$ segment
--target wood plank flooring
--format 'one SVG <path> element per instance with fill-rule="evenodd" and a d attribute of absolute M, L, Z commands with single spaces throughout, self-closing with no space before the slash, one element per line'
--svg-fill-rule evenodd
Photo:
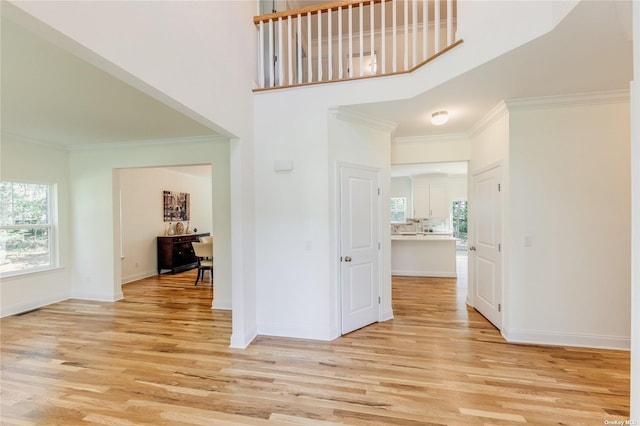
<path fill-rule="evenodd" d="M 181 274 L 153 277 L 124 286 L 125 300 L 113 303 L 71 300 L 1 320 L 1 424 L 6 425 L 142 424 L 165 425 L 312 425 L 349 424 L 353 425 L 578 424 L 602 425 L 605 421 L 626 420 L 629 416 L 629 352 L 507 344 L 500 335 L 481 315 L 465 306 L 463 293 L 456 290 L 456 279 L 393 278 L 395 320 L 375 324 L 331 342 L 323 342 L 259 336 L 246 350 L 229 349 L 231 312 L 211 310 L 212 286 L 208 283 L 194 287 L 195 270 Z"/>

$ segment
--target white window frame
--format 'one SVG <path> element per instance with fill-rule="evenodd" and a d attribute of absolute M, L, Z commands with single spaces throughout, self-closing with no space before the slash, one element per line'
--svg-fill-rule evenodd
<path fill-rule="evenodd" d="M 48 210 L 47 214 L 48 220 L 47 224 L 0 225 L 0 230 L 25 229 L 47 229 L 49 237 L 48 242 L 49 263 L 46 265 L 42 265 L 16 270 L 0 272 L 0 277 L 4 278 L 11 277 L 21 276 L 54 269 L 59 268 L 57 227 L 58 227 L 57 213 L 58 209 L 57 200 L 57 185 L 51 182 L 31 181 L 12 179 L 5 179 L 1 181 L 22 184 L 40 185 L 47 186 L 48 194 Z"/>

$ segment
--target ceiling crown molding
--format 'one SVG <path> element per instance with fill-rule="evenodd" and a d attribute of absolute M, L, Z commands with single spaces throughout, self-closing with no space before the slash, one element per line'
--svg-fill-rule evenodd
<path fill-rule="evenodd" d="M 615 91 L 593 92 L 589 92 L 565 95 L 550 96 L 527 98 L 520 98 L 510 99 L 505 101 L 506 106 L 509 111 L 528 109 L 541 109 L 567 107 L 576 106 L 591 105 L 608 104 L 629 102 L 630 98 L 629 90 L 613 90 Z"/>
<path fill-rule="evenodd" d="M 36 146 L 63 151 L 67 151 L 67 147 L 61 144 L 60 144 L 42 139 L 35 138 L 4 130 L 2 130 L 1 135 L 2 140 L 7 140 L 23 144 L 27 144 Z"/>
<path fill-rule="evenodd" d="M 67 147 L 68 150 L 73 152 L 90 151 L 143 147 L 189 143 L 211 143 L 228 141 L 229 139 L 223 136 L 217 135 L 206 135 L 204 136 L 200 136 L 177 138 L 156 139 L 128 141 L 110 142 L 91 144 L 78 144 Z"/>
<path fill-rule="evenodd" d="M 508 113 L 508 110 L 505 102 L 501 101 L 471 128 L 468 133 L 469 138 L 473 138 L 478 134 L 494 123 L 499 119 Z"/>
<path fill-rule="evenodd" d="M 363 113 L 342 107 L 333 107 L 329 109 L 329 113 L 337 119 L 362 125 L 376 130 L 387 131 L 391 133 L 395 132 L 398 125 L 397 123 L 389 121 L 377 119 Z"/>

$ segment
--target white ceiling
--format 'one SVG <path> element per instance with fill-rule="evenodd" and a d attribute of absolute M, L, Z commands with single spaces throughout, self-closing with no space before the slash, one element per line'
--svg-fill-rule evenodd
<path fill-rule="evenodd" d="M 26 30 L 3 16 L 1 23 L 1 103 L 1 123 L 3 132 L 29 139 L 69 147 L 78 145 L 180 138 L 202 136 L 214 134 L 212 130 L 200 124 L 61 48 Z"/>
<path fill-rule="evenodd" d="M 390 102 L 348 106 L 375 118 L 398 123 L 395 137 L 409 137 L 468 132 L 476 123 L 503 99 L 621 89 L 627 89 L 632 76 L 630 1 L 583 1 L 553 32 L 412 99 Z M 3 17 L 1 30 L 2 72 L 1 77 L 2 109 L 2 131 L 37 140 L 66 146 L 212 135 L 213 131 L 64 50 L 33 34 Z M 447 109 L 451 116 L 449 123 L 438 128 L 427 121 L 433 111 Z"/>
<path fill-rule="evenodd" d="M 628 90 L 632 72 L 631 3 L 627 1 L 582 1 L 554 31 L 412 99 L 389 102 L 350 106 L 348 107 L 377 119 L 398 123 L 395 137 L 431 136 L 440 134 L 467 133 L 490 111 L 501 101 L 507 99 L 581 93 L 612 90 Z M 430 124 L 431 113 L 441 110 L 449 111 L 450 121 L 441 127 Z"/>

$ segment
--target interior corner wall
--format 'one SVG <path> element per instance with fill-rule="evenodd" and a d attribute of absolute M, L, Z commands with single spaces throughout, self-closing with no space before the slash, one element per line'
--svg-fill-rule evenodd
<path fill-rule="evenodd" d="M 544 108 L 520 107 L 510 111 L 510 198 L 508 202 L 511 218 L 511 234 L 507 241 L 510 302 L 509 339 L 516 341 L 581 346 L 628 349 L 630 344 L 630 195 L 630 123 L 628 102 L 617 102 Z"/>
<path fill-rule="evenodd" d="M 2 180 L 11 180 L 40 183 L 52 183 L 56 185 L 57 199 L 57 226 L 55 234 L 58 241 L 57 253 L 60 267 L 52 270 L 32 273 L 24 275 L 3 278 L 0 287 L 0 316 L 5 316 L 34 309 L 38 307 L 68 299 L 70 295 L 70 280 L 72 266 L 70 252 L 70 204 L 69 167 L 68 153 L 64 150 L 48 148 L 23 141 L 14 140 L 9 136 L 3 134 L 0 149 L 0 176 Z"/>
<path fill-rule="evenodd" d="M 129 168 L 120 170 L 121 230 L 122 263 L 121 282 L 126 283 L 157 274 L 157 236 L 163 235 L 169 224 L 163 220 L 163 191 L 190 193 L 190 218 L 188 225 L 190 230 L 197 228 L 199 233 L 208 232 L 214 235 L 212 227 L 212 175 L 204 176 L 187 175 L 171 168 Z M 182 221 L 186 228 L 188 222 Z"/>
<path fill-rule="evenodd" d="M 212 138 L 211 140 L 187 141 L 179 143 L 107 148 L 84 151 L 72 151 L 69 156 L 71 185 L 73 196 L 71 203 L 73 223 L 73 267 L 71 294 L 73 298 L 113 301 L 122 297 L 120 274 L 120 247 L 113 242 L 119 241 L 120 219 L 116 208 L 118 191 L 114 186 L 114 170 L 124 168 L 203 164 L 208 163 L 212 165 L 213 228 L 216 235 L 216 296 L 230 305 L 231 297 L 231 245 L 229 197 L 229 141 Z"/>

